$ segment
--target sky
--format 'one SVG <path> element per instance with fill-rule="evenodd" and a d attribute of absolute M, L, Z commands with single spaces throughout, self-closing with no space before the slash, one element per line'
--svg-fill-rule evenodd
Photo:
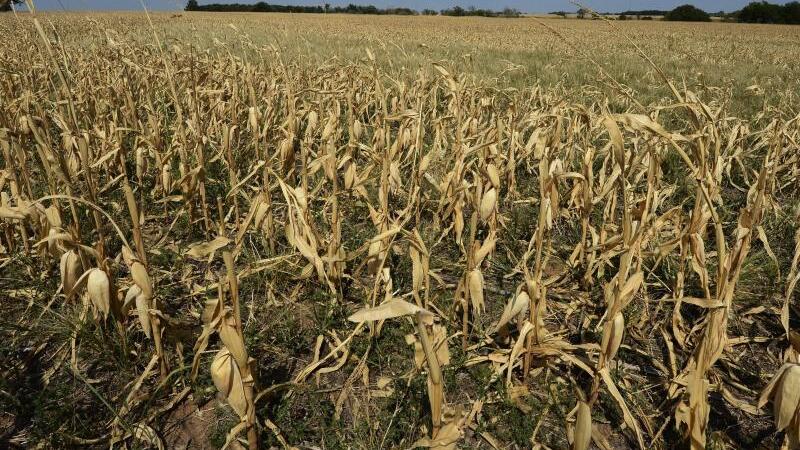
<path fill-rule="evenodd" d="M 438 10 L 457 5 L 464 7 L 472 6 L 498 10 L 508 6 L 526 12 L 572 11 L 578 9 L 567 0 L 401 0 L 262 0 L 268 3 L 280 4 L 319 5 L 326 3 L 333 5 L 345 5 L 349 3 L 370 4 L 380 7 L 407 7 L 419 10 L 429 8 Z M 686 3 L 691 3 L 709 12 L 738 10 L 752 0 L 584 0 L 579 2 L 599 12 L 618 12 L 626 10 L 637 10 L 650 9 L 667 10 Z M 141 10 L 141 1 L 151 10 L 181 10 L 186 5 L 186 0 L 34 0 L 36 7 L 43 10 Z M 199 4 L 216 3 L 257 3 L 253 0 L 199 0 Z M 785 2 L 773 0 L 773 4 Z"/>

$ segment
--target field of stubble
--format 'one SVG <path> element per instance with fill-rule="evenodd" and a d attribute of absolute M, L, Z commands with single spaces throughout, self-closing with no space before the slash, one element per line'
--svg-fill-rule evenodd
<path fill-rule="evenodd" d="M 259 14 L 125 14 L 1 14 L 0 20 L 0 182 L 0 448 L 220 448 L 383 449 L 794 448 L 800 439 L 800 326 L 797 290 L 800 267 L 800 27 L 581 20 Z"/>

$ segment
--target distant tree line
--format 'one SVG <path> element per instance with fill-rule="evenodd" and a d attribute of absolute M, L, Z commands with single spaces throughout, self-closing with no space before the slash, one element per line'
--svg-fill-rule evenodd
<path fill-rule="evenodd" d="M 726 21 L 731 22 L 781 24 L 800 24 L 800 1 L 795 0 L 783 5 L 773 4 L 766 1 L 752 2 L 739 11 L 728 13 L 722 11 L 712 14 Z M 617 20 L 629 20 L 635 18 L 641 20 L 652 20 L 654 16 L 662 16 L 665 21 L 684 21 L 707 22 L 711 21 L 711 15 L 701 9 L 689 4 L 685 4 L 670 11 L 656 10 L 630 10 L 619 13 L 595 13 L 585 8 L 580 8 L 576 13 L 569 13 L 564 11 L 556 11 L 549 13 L 565 17 L 571 14 L 575 14 L 579 19 L 590 18 L 597 18 L 597 16 L 616 16 Z"/>
<path fill-rule="evenodd" d="M 669 11 L 659 10 L 628 10 L 621 13 L 621 15 L 632 16 L 662 16 L 666 15 Z"/>
<path fill-rule="evenodd" d="M 441 10 L 439 14 L 446 16 L 471 16 L 494 17 L 519 17 L 522 15 L 517 9 L 507 8 L 501 11 L 497 11 L 486 9 L 479 9 L 472 7 L 465 9 L 459 6 L 456 6 L 452 8 Z"/>
<path fill-rule="evenodd" d="M 729 14 L 727 14 L 721 11 L 715 14 L 727 21 L 735 22 L 754 23 L 791 24 L 800 24 L 800 2 L 794 1 L 782 5 L 774 4 L 764 1 L 752 2 L 740 10 Z M 710 16 L 706 12 L 691 5 L 683 5 L 663 15 L 666 20 L 693 21 L 710 21 Z"/>
<path fill-rule="evenodd" d="M 411 8 L 378 8 L 372 5 L 363 5 L 349 4 L 343 7 L 328 4 L 313 6 L 285 5 L 270 4 L 265 2 L 261 2 L 253 4 L 240 4 L 236 3 L 224 4 L 218 3 L 201 5 L 195 0 L 189 0 L 185 9 L 187 11 L 236 12 L 270 12 L 293 13 L 317 13 L 350 14 L 397 15 L 417 15 L 421 13 Z M 520 17 L 521 13 L 515 9 L 507 8 L 501 11 L 495 11 L 487 9 L 465 8 L 457 6 L 452 8 L 442 10 L 438 12 L 431 9 L 424 9 L 421 15 L 472 16 L 495 17 Z"/>
<path fill-rule="evenodd" d="M 581 8 L 575 13 L 578 19 L 595 18 L 599 16 L 616 16 L 617 20 L 629 20 L 633 19 L 644 20 L 653 20 L 652 16 L 663 16 L 664 20 L 679 21 L 711 21 L 710 16 L 705 12 L 691 5 L 686 4 L 678 7 L 671 11 L 655 10 L 629 10 L 619 13 L 610 13 L 608 12 L 598 13 L 586 8 Z M 556 11 L 551 13 L 559 16 L 566 17 L 568 13 L 563 11 Z"/>
<path fill-rule="evenodd" d="M 310 6 L 273 4 L 262 2 L 251 4 L 228 3 L 198 4 L 197 0 L 189 0 L 185 10 L 190 11 L 262 12 L 358 14 L 391 15 L 420 15 L 503 17 L 522 17 L 521 13 L 516 9 L 506 8 L 501 11 L 471 7 L 465 8 L 458 6 L 438 11 L 431 9 L 416 10 L 409 8 L 379 8 L 375 6 L 350 4 L 346 6 L 333 6 L 329 4 Z M 721 11 L 714 14 L 728 21 L 754 23 L 800 24 L 800 2 L 794 1 L 781 5 L 761 1 L 750 3 L 741 10 L 728 14 Z M 670 11 L 658 10 L 630 10 L 615 14 L 609 13 L 600 13 L 600 15 L 616 15 L 619 20 L 633 19 L 652 20 L 652 16 L 663 16 L 664 20 L 673 21 L 691 21 L 708 22 L 712 17 L 704 11 L 688 3 Z M 18 3 L 22 0 L 0 0 L 0 10 L 10 10 L 11 3 Z M 594 15 L 589 9 L 581 8 L 577 12 L 577 18 L 590 18 Z M 564 17 L 571 13 L 563 11 L 557 11 L 550 13 Z"/>
<path fill-rule="evenodd" d="M 795 1 L 787 3 L 783 5 L 772 4 L 765 1 L 760 2 L 752 2 L 739 11 L 733 14 L 736 20 L 740 22 L 753 23 L 792 24 L 800 24 L 800 2 Z"/>
<path fill-rule="evenodd" d="M 618 13 L 604 12 L 598 14 L 605 16 L 618 15 L 624 15 L 630 17 L 655 16 L 662 16 L 666 15 L 670 11 L 660 10 L 629 10 Z M 575 14 L 574 12 L 572 13 L 565 11 L 555 11 L 548 13 L 553 15 L 566 16 L 570 14 Z M 586 14 L 588 14 L 588 10 L 582 11 Z"/>

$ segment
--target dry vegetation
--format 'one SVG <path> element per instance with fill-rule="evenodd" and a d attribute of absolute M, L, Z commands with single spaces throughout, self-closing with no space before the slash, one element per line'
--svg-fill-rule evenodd
<path fill-rule="evenodd" d="M 796 288 L 800 273 L 800 124 L 796 108 L 800 54 L 796 28 L 721 24 L 605 23 L 597 21 L 262 15 L 183 15 L 103 14 L 35 14 L 0 16 L 0 181 L 0 447 L 309 448 L 762 448 L 797 447 L 800 436 L 800 342 Z"/>

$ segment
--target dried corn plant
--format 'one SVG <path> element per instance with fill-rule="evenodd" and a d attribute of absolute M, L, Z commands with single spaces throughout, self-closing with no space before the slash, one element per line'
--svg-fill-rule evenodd
<path fill-rule="evenodd" d="M 557 448 L 665 447 L 683 431 L 692 449 L 718 444 L 733 420 L 773 427 L 761 407 L 772 401 L 776 430 L 786 433 L 786 446 L 797 446 L 798 310 L 800 123 L 789 108 L 764 108 L 751 117 L 738 117 L 728 109 L 735 92 L 730 87 L 665 83 L 674 98 L 645 103 L 634 90 L 603 75 L 596 85 L 503 85 L 516 66 L 488 68 L 497 79 L 475 75 L 482 55 L 439 54 L 424 46 L 389 43 L 361 18 L 292 18 L 351 46 L 339 53 L 292 26 L 276 27 L 266 40 L 250 17 L 216 16 L 21 14 L 0 22 L 0 33 L 13 37 L 0 50 L 0 302 L 16 323 L 6 335 L 14 350 L 0 373 L 0 399 L 12 398 L 9 413 L 23 418 L 14 383 L 48 397 L 78 387 L 77 401 L 101 407 L 75 412 L 76 421 L 40 420 L 13 431 L 16 440 L 43 426 L 58 445 L 174 446 L 177 413 L 208 408 L 226 437 L 219 445 L 352 447 L 381 448 L 416 446 L 446 450 L 466 446 Z M 27 382 L 36 363 L 46 367 L 37 388 Z M 711 396 L 719 394 L 727 410 L 712 408 Z M 372 30 L 354 44 L 353 30 Z M 488 19 L 476 27 L 508 25 Z"/>

